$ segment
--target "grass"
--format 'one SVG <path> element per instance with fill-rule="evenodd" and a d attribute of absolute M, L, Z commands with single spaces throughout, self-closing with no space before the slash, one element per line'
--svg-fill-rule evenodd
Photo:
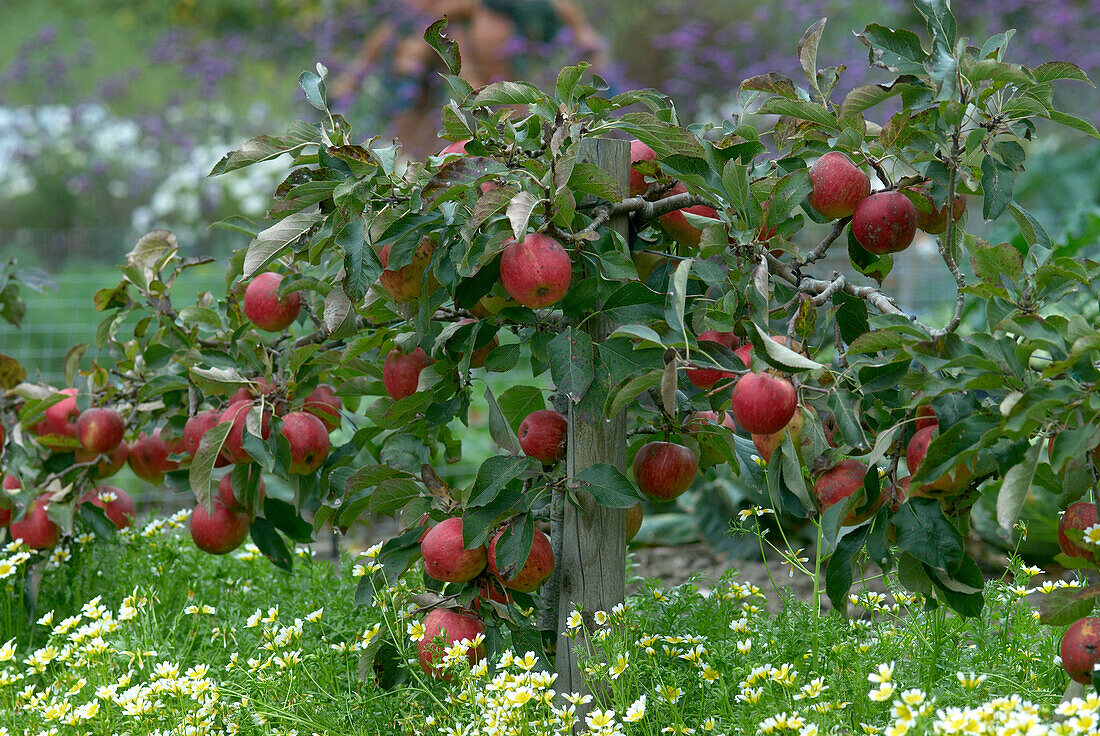
<path fill-rule="evenodd" d="M 85 535 L 34 568 L 45 572 L 32 624 L 21 609 L 19 592 L 35 558 L 8 546 L 0 564 L 0 734 L 342 734 L 565 734 L 573 721 L 589 734 L 838 733 L 898 736 L 908 733 L 1083 733 L 1096 723 L 1100 697 L 1058 705 L 1067 680 L 1055 659 L 1060 632 L 1037 624 L 1028 580 L 1037 570 L 1016 565 L 1003 581 L 990 582 L 983 617 L 964 620 L 943 609 L 926 610 L 918 596 L 864 592 L 854 596 L 857 619 L 832 613 L 818 619 L 809 604 L 789 597 L 776 615 L 766 612 L 760 589 L 731 572 L 718 581 L 694 580 L 671 589 L 649 581 L 619 609 L 596 613 L 582 658 L 596 700 L 553 690 L 554 677 L 535 653 L 500 651 L 472 669 L 459 649 L 452 657 L 455 678 L 448 685 L 426 677 L 414 663 L 415 594 L 423 589 L 416 569 L 394 588 L 378 591 L 376 605 L 354 606 L 355 587 L 372 560 L 315 561 L 304 548 L 293 573 L 278 572 L 251 545 L 223 558 L 203 555 L 187 539 L 185 513 L 106 541 Z M 375 653 L 374 665 L 360 679 L 359 658 L 362 651 Z M 583 630 L 579 614 L 570 621 L 574 635 Z M 825 642 L 814 656 L 811 636 Z"/>

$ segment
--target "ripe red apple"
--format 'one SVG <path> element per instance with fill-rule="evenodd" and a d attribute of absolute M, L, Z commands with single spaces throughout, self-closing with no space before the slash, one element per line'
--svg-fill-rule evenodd
<path fill-rule="evenodd" d="M 18 478 L 9 474 L 3 477 L 0 494 L 0 528 L 5 528 L 10 524 L 14 514 L 14 504 L 10 496 L 9 491 L 18 490 L 22 487 Z"/>
<path fill-rule="evenodd" d="M 51 436 L 59 439 L 68 438 L 76 438 L 76 426 L 80 413 L 77 407 L 76 397 L 78 393 L 77 388 L 66 388 L 58 392 L 66 397 L 45 410 L 43 419 L 30 429 L 41 436 L 40 442 L 43 446 L 56 452 L 71 452 L 76 449 L 72 444 L 60 441 L 51 441 Z"/>
<path fill-rule="evenodd" d="M 513 596 L 503 585 L 499 580 L 490 576 L 484 576 L 477 583 L 478 595 L 471 600 L 471 606 L 474 611 L 480 611 L 481 607 L 483 601 L 490 601 L 505 605 L 511 604 L 514 600 Z"/>
<path fill-rule="evenodd" d="M 539 233 L 528 233 L 521 243 L 512 238 L 506 241 L 500 263 L 500 281 L 507 293 L 519 303 L 532 309 L 548 307 L 560 301 L 567 293 L 570 285 L 572 264 L 568 253 L 557 240 Z"/>
<path fill-rule="evenodd" d="M 232 511 L 248 511 L 240 501 L 232 484 L 232 472 L 226 472 L 219 481 L 218 490 L 218 499 L 222 505 Z M 266 485 L 261 476 L 258 482 L 257 496 L 261 504 L 266 496 Z"/>
<path fill-rule="evenodd" d="M 278 295 L 283 276 L 272 272 L 264 272 L 254 277 L 245 289 L 242 305 L 243 314 L 259 329 L 271 332 L 283 331 L 297 319 L 301 306 L 301 292 L 291 292 L 281 299 Z"/>
<path fill-rule="evenodd" d="M 518 438 L 523 452 L 528 456 L 539 460 L 546 465 L 551 465 L 564 457 L 566 449 L 568 422 L 565 416 L 554 410 L 545 409 L 532 412 L 523 419 L 519 427 Z"/>
<path fill-rule="evenodd" d="M 451 142 L 436 155 L 443 156 L 451 154 L 461 155 L 465 155 L 466 144 L 470 142 L 471 139 L 462 139 L 462 140 Z"/>
<path fill-rule="evenodd" d="M 313 414 L 303 411 L 289 412 L 284 418 L 281 433 L 287 439 L 290 450 L 290 464 L 287 471 L 291 474 L 300 475 L 313 473 L 323 464 L 328 455 L 330 446 L 328 432 L 323 422 Z"/>
<path fill-rule="evenodd" d="M 696 215 L 716 219 L 718 215 L 714 209 L 705 205 L 695 205 L 667 213 L 658 217 L 658 221 L 665 234 L 670 238 L 683 245 L 690 247 L 698 247 L 701 238 L 702 231 L 689 223 L 683 212 L 687 212 Z M 665 195 L 666 197 L 687 192 L 687 188 L 679 182 Z"/>
<path fill-rule="evenodd" d="M 696 387 L 705 390 L 709 390 L 721 380 L 734 377 L 735 373 L 716 369 L 690 368 L 686 370 L 687 379 Z M 739 339 L 731 332 L 721 332 L 714 330 L 709 330 L 699 335 L 697 341 L 701 343 L 708 342 L 713 344 L 709 346 L 700 345 L 701 349 L 715 350 L 714 344 L 733 350 L 739 346 Z"/>
<path fill-rule="evenodd" d="M 252 458 L 243 447 L 244 434 L 248 415 L 257 402 L 251 401 L 241 401 L 230 404 L 222 413 L 218 419 L 218 423 L 231 421 L 232 425 L 224 441 L 221 454 L 232 464 L 242 464 L 252 462 Z M 271 424 L 271 412 L 265 408 L 262 412 L 260 435 L 263 440 L 270 438 Z"/>
<path fill-rule="evenodd" d="M 81 448 L 75 452 L 74 460 L 79 463 L 87 463 L 100 458 L 95 467 L 97 479 L 102 480 L 112 476 L 118 472 L 127 461 L 129 456 L 129 444 L 124 441 L 118 444 L 111 452 L 106 454 L 90 452 Z"/>
<path fill-rule="evenodd" d="M 915 236 L 917 220 L 917 209 L 910 199 L 899 191 L 882 191 L 869 196 L 859 202 L 852 217 L 851 228 L 855 238 L 864 249 L 871 253 L 879 255 L 902 251 L 909 247 Z"/>
<path fill-rule="evenodd" d="M 1073 623 L 1063 635 L 1060 647 L 1060 653 L 1063 667 L 1071 679 L 1086 685 L 1091 685 L 1093 668 L 1100 659 L 1100 617 L 1084 617 Z"/>
<path fill-rule="evenodd" d="M 76 427 L 76 433 L 84 450 L 95 454 L 110 453 L 117 447 L 122 440 L 125 430 L 125 424 L 121 416 L 115 410 L 99 408 L 90 408 L 80 414 Z"/>
<path fill-rule="evenodd" d="M 626 510 L 625 521 L 625 539 L 629 542 L 635 537 L 640 529 L 644 515 L 641 501 Z"/>
<path fill-rule="evenodd" d="M 774 450 L 782 444 L 786 434 L 790 432 L 793 445 L 797 451 L 801 451 L 801 435 L 805 420 L 803 413 L 797 409 L 788 424 L 777 432 L 768 434 L 752 434 L 751 437 L 759 455 L 765 462 L 770 462 Z"/>
<path fill-rule="evenodd" d="M 238 548 L 249 535 L 250 519 L 248 513 L 235 511 L 228 508 L 216 498 L 213 503 L 213 511 L 208 513 L 202 505 L 196 505 L 190 518 L 190 533 L 195 544 L 200 550 L 213 554 L 226 554 Z"/>
<path fill-rule="evenodd" d="M 436 608 L 429 612 L 423 622 L 424 636 L 417 644 L 418 661 L 422 670 L 429 675 L 447 682 L 451 680 L 451 674 L 435 666 L 442 663 L 446 648 L 463 639 L 473 641 L 476 636 L 484 633 L 485 627 L 480 619 L 470 614 L 442 608 Z M 485 647 L 482 643 L 477 649 L 471 648 L 466 655 L 472 666 L 487 655 Z"/>
<path fill-rule="evenodd" d="M 645 181 L 645 176 L 634 168 L 633 165 L 640 162 L 651 162 L 656 160 L 656 152 L 646 144 L 636 139 L 630 142 L 631 169 L 629 175 L 629 193 L 631 197 L 643 195 L 648 190 L 648 185 Z"/>
<path fill-rule="evenodd" d="M 384 361 L 383 368 L 383 381 L 386 391 L 392 399 L 398 400 L 411 396 L 418 391 L 420 372 L 432 362 L 422 348 L 418 347 L 406 355 L 395 349 L 390 351 Z"/>
<path fill-rule="evenodd" d="M 922 495 L 933 496 L 937 494 L 946 496 L 960 491 L 965 488 L 973 477 L 973 472 L 964 463 L 956 466 L 941 476 L 921 486 L 913 495 L 917 495 L 917 491 Z M 906 464 L 911 474 L 915 474 L 926 454 L 938 425 L 924 427 L 913 434 L 906 448 Z"/>
<path fill-rule="evenodd" d="M 741 376 L 735 385 L 732 394 L 732 410 L 734 418 L 738 425 L 751 434 L 771 434 L 785 427 L 792 420 L 797 408 L 797 394 L 791 383 L 785 379 L 776 377 L 766 373 L 750 373 Z"/>
<path fill-rule="evenodd" d="M 393 270 L 388 269 L 392 243 L 385 244 L 378 253 L 379 260 L 384 269 L 378 279 L 379 285 L 397 302 L 408 302 L 420 297 L 423 289 L 423 275 L 430 263 L 436 244 L 430 236 L 424 236 L 415 247 L 412 261 L 399 269 Z"/>
<path fill-rule="evenodd" d="M 483 367 L 490 352 L 494 349 L 499 346 L 499 340 L 495 334 L 490 341 L 481 347 L 475 349 L 471 355 L 470 368 L 478 368 Z M 463 318 L 457 323 L 461 325 L 474 323 L 478 320 L 471 318 Z M 463 353 L 459 352 L 460 360 Z"/>
<path fill-rule="evenodd" d="M 22 539 L 24 544 L 33 549 L 50 549 L 56 545 L 60 537 L 60 529 L 58 525 L 48 518 L 47 509 L 51 502 L 49 493 L 43 493 L 37 497 L 21 519 L 10 524 L 9 529 L 9 537 L 14 540 Z"/>
<path fill-rule="evenodd" d="M 202 437 L 208 431 L 219 423 L 221 414 L 218 410 L 208 410 L 197 413 L 188 419 L 184 428 L 183 439 L 185 450 L 193 459 L 196 454 Z M 223 467 L 229 464 L 228 459 L 220 452 L 215 461 L 215 467 Z"/>
<path fill-rule="evenodd" d="M 1068 556 L 1086 560 L 1094 564 L 1100 563 L 1100 549 L 1092 545 L 1070 539 L 1066 534 L 1067 529 L 1073 529 L 1082 531 L 1099 523 L 1095 503 L 1081 501 L 1070 505 L 1065 511 L 1059 521 L 1057 529 L 1057 539 L 1060 550 Z"/>
<path fill-rule="evenodd" d="M 332 387 L 325 385 L 318 385 L 303 402 L 302 409 L 319 418 L 324 424 L 328 432 L 332 432 L 341 425 L 341 411 L 343 407 L 343 402 L 339 397 L 335 396 Z"/>
<path fill-rule="evenodd" d="M 921 430 L 928 427 L 934 428 L 938 427 L 938 419 L 933 408 L 930 404 L 922 404 L 917 407 L 915 414 L 915 421 L 914 425 L 916 430 Z"/>
<path fill-rule="evenodd" d="M 421 542 L 421 552 L 425 572 L 434 579 L 446 582 L 466 582 L 473 579 L 485 569 L 487 564 L 487 553 L 484 544 L 471 549 L 464 549 L 462 531 L 462 518 L 453 516 L 440 522 L 430 529 Z"/>
<path fill-rule="evenodd" d="M 933 205 L 932 199 L 929 195 L 930 188 L 929 184 L 922 184 L 909 189 L 923 197 L 932 211 L 928 213 L 917 208 L 917 227 L 928 234 L 939 234 L 945 232 L 948 222 L 946 201 L 938 210 Z M 952 221 L 959 221 L 966 209 L 966 196 L 962 194 L 956 194 L 952 209 Z"/>
<path fill-rule="evenodd" d="M 114 486 L 104 485 L 95 488 L 85 493 L 79 500 L 79 504 L 88 503 L 103 509 L 108 519 L 119 529 L 131 526 L 136 516 L 136 506 L 134 500 L 123 490 Z"/>
<path fill-rule="evenodd" d="M 698 458 L 692 450 L 681 445 L 669 442 L 654 441 L 648 443 L 638 450 L 633 460 L 632 466 L 635 483 L 645 496 L 661 501 L 670 501 L 679 496 L 691 486 L 697 476 L 698 468 Z"/>
<path fill-rule="evenodd" d="M 139 477 L 152 483 L 158 484 L 162 483 L 165 472 L 178 469 L 179 463 L 169 459 L 170 453 L 168 446 L 160 436 L 159 428 L 150 436 L 143 433 L 139 436 L 138 440 L 131 445 L 128 454 L 128 462 L 133 472 Z"/>
<path fill-rule="evenodd" d="M 906 464 L 911 474 L 916 474 L 918 468 L 923 459 L 932 440 L 932 435 L 936 430 L 936 426 L 927 426 L 915 432 L 907 445 L 906 452 Z"/>
<path fill-rule="evenodd" d="M 3 490 L 18 490 L 22 489 L 22 484 L 18 477 L 10 474 L 5 474 L 1 483 L 0 484 Z"/>
<path fill-rule="evenodd" d="M 835 504 L 842 501 L 864 487 L 864 478 L 868 470 L 866 465 L 854 459 L 844 459 L 821 474 L 814 484 L 814 494 L 822 513 Z M 886 500 L 887 491 L 883 490 L 875 501 L 861 511 L 860 504 L 850 510 L 843 521 L 843 525 L 855 525 L 867 520 L 876 513 Z"/>
<path fill-rule="evenodd" d="M 538 589 L 554 570 L 555 562 L 550 541 L 542 531 L 535 529 L 531 549 L 525 562 L 518 571 L 514 571 L 510 577 L 505 576 L 496 561 L 496 547 L 504 530 L 497 532 L 490 541 L 487 557 L 489 571 L 500 580 L 509 589 L 524 592 L 532 592 Z"/>
<path fill-rule="evenodd" d="M 825 218 L 834 219 L 845 217 L 853 214 L 859 202 L 870 195 L 870 181 L 868 176 L 861 170 L 842 152 L 830 151 L 821 156 L 810 169 L 810 178 L 813 189 L 808 196 L 809 205 Z"/>

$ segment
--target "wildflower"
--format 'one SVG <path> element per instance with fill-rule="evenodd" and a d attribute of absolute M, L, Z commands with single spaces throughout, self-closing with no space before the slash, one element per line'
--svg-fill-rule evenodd
<path fill-rule="evenodd" d="M 611 727 L 614 722 L 615 712 L 612 710 L 601 711 L 597 709 L 592 711 L 586 718 L 586 722 L 590 729 L 595 730 Z"/>
<path fill-rule="evenodd" d="M 563 694 L 563 696 L 566 700 L 574 705 L 584 705 L 592 701 L 592 696 L 588 694 L 583 695 L 574 692 L 572 693 Z"/>
<path fill-rule="evenodd" d="M 632 703 L 627 709 L 625 714 L 623 720 L 627 722 L 636 722 L 642 719 L 645 713 L 647 699 L 644 693 L 639 698 Z"/>
<path fill-rule="evenodd" d="M 871 689 L 868 693 L 868 698 L 877 702 L 882 702 L 888 700 L 893 694 L 896 688 L 894 684 L 890 682 L 882 682 L 877 688 Z"/>
<path fill-rule="evenodd" d="M 700 669 L 700 675 L 706 682 L 716 682 L 720 677 L 720 673 L 710 665 L 706 664 Z"/>
<path fill-rule="evenodd" d="M 878 665 L 877 672 L 868 675 L 868 681 L 874 683 L 887 683 L 891 681 L 895 664 L 892 662 L 888 664 L 883 663 Z"/>
<path fill-rule="evenodd" d="M 959 670 L 956 674 L 957 679 L 964 688 L 970 690 L 976 689 L 980 685 L 988 678 L 986 674 L 977 675 L 973 672 L 966 674 Z"/>
<path fill-rule="evenodd" d="M 799 693 L 795 694 L 794 700 L 811 699 L 816 699 L 829 687 L 824 682 L 824 677 L 818 677 L 801 687 Z"/>
<path fill-rule="evenodd" d="M 12 660 L 15 656 L 16 648 L 14 644 L 14 638 L 8 641 L 2 646 L 0 646 L 0 662 L 4 662 Z"/>
<path fill-rule="evenodd" d="M 418 620 L 415 620 L 407 624 L 407 633 L 411 642 L 419 642 L 424 638 L 426 631 L 422 622 Z"/>
<path fill-rule="evenodd" d="M 659 695 L 671 704 L 677 703 L 683 694 L 681 689 L 677 687 L 669 685 L 663 685 L 656 688 L 657 694 Z"/>
<path fill-rule="evenodd" d="M 594 620 L 597 625 L 602 626 L 607 625 L 609 621 L 609 614 L 605 611 L 599 610 L 594 613 Z"/>
<path fill-rule="evenodd" d="M 324 608 L 322 607 L 312 612 L 307 615 L 306 620 L 312 623 L 320 622 L 323 614 Z"/>
<path fill-rule="evenodd" d="M 629 661 L 629 651 L 618 655 L 615 664 L 608 666 L 609 674 L 612 679 L 617 679 L 627 668 Z"/>
<path fill-rule="evenodd" d="M 581 614 L 578 610 L 573 610 L 570 614 L 567 620 L 567 628 L 570 630 L 574 630 L 582 626 L 583 622 Z"/>
<path fill-rule="evenodd" d="M 746 639 L 744 640 L 738 640 L 736 645 L 739 652 L 743 655 L 747 655 L 751 652 L 752 646 L 752 639 Z"/>

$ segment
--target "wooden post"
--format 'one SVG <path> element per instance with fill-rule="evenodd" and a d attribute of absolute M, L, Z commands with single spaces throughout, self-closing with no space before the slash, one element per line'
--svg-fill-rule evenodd
<path fill-rule="evenodd" d="M 572 638 L 564 636 L 569 615 L 575 609 L 581 610 L 587 631 L 595 630 L 594 615 L 597 610 L 609 611 L 625 599 L 625 511 L 601 506 L 586 492 L 576 492 L 579 509 L 566 501 L 562 526 L 557 626 L 556 668 L 558 676 L 555 686 L 558 692 L 586 692 L 587 688 L 579 670 L 575 650 L 578 645 L 587 650 L 583 637 Z M 627 474 L 626 416 L 623 412 L 609 421 L 604 418 L 602 400 L 593 400 L 591 390 L 578 404 L 570 404 L 566 465 L 570 486 L 577 473 L 596 463 L 610 463 Z M 609 173 L 620 185 L 624 194 L 628 191 L 630 162 L 628 141 L 623 140 L 596 139 L 582 141 L 577 161 L 593 163 Z M 608 319 L 601 317 L 587 321 L 584 327 L 598 346 L 615 328 Z M 612 218 L 606 226 L 617 230 L 626 238 L 628 230 L 627 215 Z"/>

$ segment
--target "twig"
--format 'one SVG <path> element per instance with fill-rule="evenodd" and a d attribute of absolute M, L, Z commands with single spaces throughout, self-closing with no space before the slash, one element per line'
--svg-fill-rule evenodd
<path fill-rule="evenodd" d="M 798 263 L 798 267 L 807 266 L 825 257 L 829 248 L 841 234 L 845 226 L 850 221 L 851 217 L 849 216 L 836 221 L 830 231 L 820 243 L 802 260 Z"/>
<path fill-rule="evenodd" d="M 959 133 L 957 127 L 954 133 L 950 165 L 949 170 L 948 193 L 944 208 L 947 215 L 947 228 L 942 237 L 938 239 L 938 248 L 941 256 L 955 280 L 957 291 L 954 313 L 950 321 L 944 328 L 932 331 L 933 338 L 938 339 L 955 330 L 961 321 L 964 298 L 965 279 L 958 267 L 950 248 L 954 242 L 956 227 L 954 213 L 954 201 L 956 189 L 957 169 L 958 156 L 960 151 Z"/>

